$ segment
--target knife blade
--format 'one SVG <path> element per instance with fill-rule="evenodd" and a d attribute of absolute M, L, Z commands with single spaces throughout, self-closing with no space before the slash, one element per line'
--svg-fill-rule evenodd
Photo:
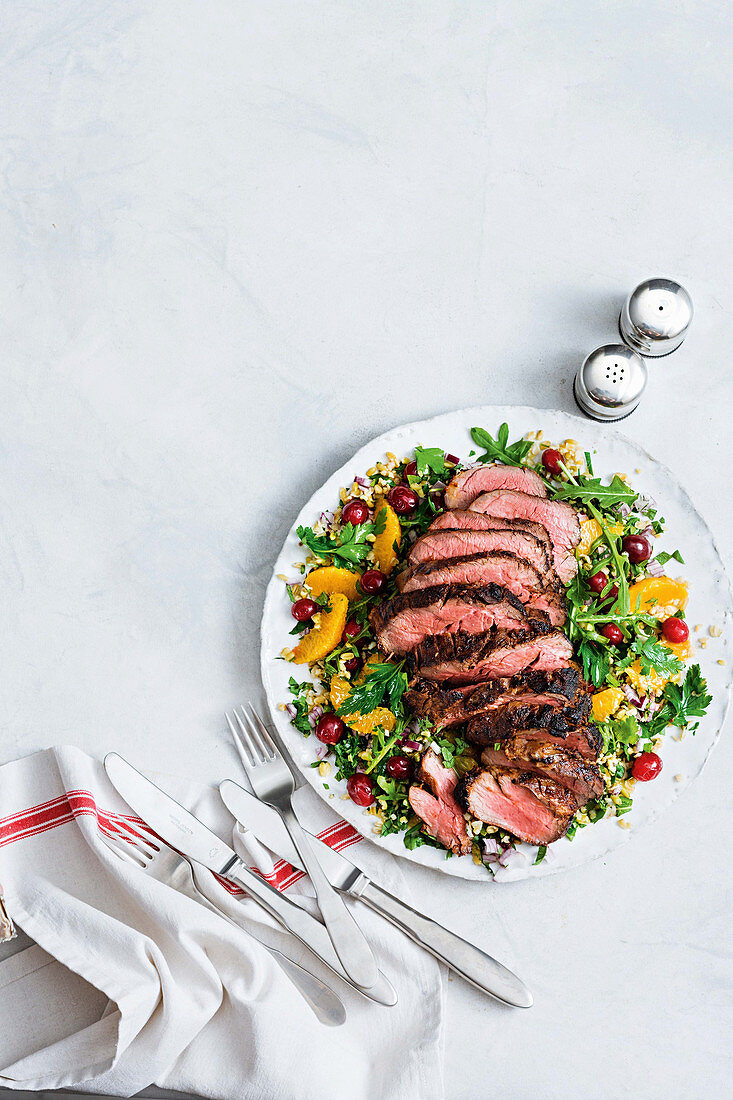
<path fill-rule="evenodd" d="M 415 942 L 448 966 L 475 987 L 495 998 L 515 1007 L 530 1008 L 533 1003 L 532 994 L 519 978 L 495 959 L 430 918 L 418 912 L 379 886 L 341 854 L 314 836 L 313 840 L 322 868 L 334 887 L 360 899 L 399 928 Z M 266 846 L 296 867 L 302 869 L 302 864 L 286 830 L 276 812 L 231 780 L 224 780 L 218 785 L 222 800 L 234 817 L 253 832 Z"/>
<path fill-rule="evenodd" d="M 234 851 L 196 817 L 116 753 L 110 753 L 105 757 L 104 765 L 111 782 L 133 810 L 173 848 L 219 875 L 236 881 L 272 916 L 352 988 L 368 999 L 390 1006 L 397 1003 L 397 994 L 388 979 L 380 972 L 377 983 L 367 990 L 356 986 L 344 971 L 324 926 L 245 866 Z"/>

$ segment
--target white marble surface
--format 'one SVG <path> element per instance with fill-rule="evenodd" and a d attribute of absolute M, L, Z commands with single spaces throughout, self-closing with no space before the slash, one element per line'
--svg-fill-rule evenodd
<path fill-rule="evenodd" d="M 216 780 L 234 765 L 220 712 L 256 689 L 259 609 L 272 561 L 299 504 L 365 440 L 393 425 L 472 403 L 505 402 L 572 409 L 571 374 L 586 352 L 612 337 L 622 296 L 643 276 L 670 273 L 690 288 L 698 312 L 689 339 L 677 355 L 653 365 L 644 405 L 622 426 L 676 472 L 710 521 L 729 566 L 733 555 L 729 486 L 731 387 L 731 17 L 723 2 L 466 2 L 158 3 L 63 0 L 44 6 L 12 0 L 4 6 L 0 95 L 0 332 L 0 573 L 2 592 L 0 762 L 60 741 L 98 753 L 118 747 L 139 763 Z M 663 818 L 610 858 L 559 878 L 484 889 L 406 866 L 414 890 L 425 906 L 517 968 L 537 993 L 531 1013 L 503 1011 L 454 980 L 447 986 L 446 1083 L 453 1098 L 722 1096 L 730 1088 L 729 785 L 733 754 L 729 729 L 706 772 Z"/>

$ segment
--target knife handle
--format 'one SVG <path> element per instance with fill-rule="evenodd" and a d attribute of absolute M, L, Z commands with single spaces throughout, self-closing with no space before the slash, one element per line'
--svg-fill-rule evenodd
<path fill-rule="evenodd" d="M 416 911 L 371 881 L 359 894 L 362 900 L 400 929 L 418 944 L 477 988 L 512 1006 L 527 1008 L 533 1005 L 532 994 L 518 977 L 487 954 L 430 918 Z"/>

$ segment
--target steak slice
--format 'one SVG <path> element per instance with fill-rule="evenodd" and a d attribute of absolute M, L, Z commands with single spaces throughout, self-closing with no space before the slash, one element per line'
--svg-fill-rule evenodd
<path fill-rule="evenodd" d="M 518 598 L 499 585 L 491 584 L 476 588 L 468 585 L 446 584 L 404 593 L 382 603 L 373 609 L 369 617 L 381 649 L 388 654 L 403 655 L 427 637 L 445 632 L 454 633 L 459 630 L 471 634 L 484 633 L 493 626 L 513 630 L 526 627 L 529 622 L 536 621 L 547 624 L 549 620 L 544 612 L 528 611 Z"/>
<path fill-rule="evenodd" d="M 500 766 L 523 771 L 554 780 L 571 792 L 575 797 L 579 806 L 583 806 L 588 800 L 601 797 L 604 790 L 603 780 L 596 764 L 577 754 L 559 747 L 551 741 L 532 740 L 520 734 L 501 742 L 498 747 L 490 745 L 482 753 L 481 762 L 488 766 Z"/>
<path fill-rule="evenodd" d="M 536 537 L 523 532 L 505 529 L 479 531 L 465 530 L 451 530 L 429 531 L 414 542 L 409 554 L 410 565 L 498 551 L 506 552 L 529 561 L 546 579 L 553 579 L 551 558 L 542 542 Z"/>
<path fill-rule="evenodd" d="M 487 710 L 469 722 L 466 729 L 466 738 L 480 745 L 488 745 L 499 739 L 511 736 L 514 732 L 531 728 L 562 734 L 584 724 L 589 716 L 591 705 L 591 694 L 584 694 L 579 697 L 578 701 L 559 706 L 541 703 L 526 702 L 522 697 Z"/>
<path fill-rule="evenodd" d="M 471 849 L 471 841 L 463 813 L 453 797 L 458 775 L 452 770 L 445 768 L 433 749 L 428 749 L 422 759 L 417 779 L 431 790 L 427 791 L 417 784 L 409 788 L 408 797 L 412 810 L 423 820 L 426 831 L 451 851 L 459 855 L 467 854 Z"/>
<path fill-rule="evenodd" d="M 484 492 L 502 489 L 516 490 L 540 497 L 547 497 L 547 490 L 544 482 L 535 472 L 527 469 L 496 464 L 491 466 L 481 463 L 457 472 L 445 491 L 446 506 L 451 509 L 465 509 L 479 495 Z"/>
<path fill-rule="evenodd" d="M 546 584 L 542 574 L 527 560 L 505 551 L 496 551 L 488 554 L 476 554 L 461 558 L 453 558 L 416 565 L 402 572 L 397 578 L 397 585 L 401 592 L 408 592 L 440 584 L 451 584 L 456 583 L 480 586 L 493 583 L 503 586 L 529 608 L 547 613 L 552 625 L 562 626 L 567 618 L 565 597 L 561 590 Z"/>
<path fill-rule="evenodd" d="M 408 656 L 407 668 L 410 680 L 419 674 L 423 679 L 461 684 L 513 676 L 531 667 L 537 670 L 552 670 L 566 666 L 573 655 L 572 645 L 564 634 L 544 625 L 541 633 L 536 622 L 528 630 L 512 631 L 496 629 L 481 635 L 458 633 L 433 636 L 418 645 Z"/>
<path fill-rule="evenodd" d="M 569 504 L 561 501 L 551 501 L 513 490 L 496 490 L 481 495 L 472 502 L 472 510 L 486 512 L 496 517 L 529 519 L 545 526 L 551 538 L 553 545 L 555 568 L 561 579 L 566 583 L 577 573 L 577 563 L 572 551 L 580 540 L 580 523 L 577 513 Z"/>
<path fill-rule="evenodd" d="M 548 556 L 552 557 L 552 542 L 546 528 L 540 523 L 524 519 L 499 517 L 468 509 L 442 512 L 433 520 L 428 530 L 432 531 L 453 529 L 476 530 L 493 530 L 498 529 L 519 531 L 533 536 L 540 539 L 547 550 Z"/>
<path fill-rule="evenodd" d="M 550 844 L 565 834 L 577 809 L 577 802 L 573 794 L 555 780 L 495 765 L 472 770 L 458 782 L 455 789 L 455 799 L 472 817 L 503 828 L 519 839 L 534 844 Z"/>
<path fill-rule="evenodd" d="M 421 680 L 412 685 L 403 696 L 412 713 L 419 717 L 427 718 L 440 729 L 466 722 L 486 711 L 516 700 L 531 706 L 548 705 L 559 710 L 574 700 L 580 701 L 589 691 L 588 685 L 581 679 L 578 669 L 570 666 L 553 671 L 526 670 L 513 677 L 493 680 L 484 683 L 445 687 L 435 682 Z"/>

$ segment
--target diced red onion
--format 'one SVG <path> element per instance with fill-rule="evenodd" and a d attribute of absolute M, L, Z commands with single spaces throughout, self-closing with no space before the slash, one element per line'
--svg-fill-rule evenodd
<path fill-rule="evenodd" d="M 327 754 L 329 750 L 328 745 L 319 743 L 319 745 L 316 751 L 316 755 L 319 760 L 323 760 Z"/>
<path fill-rule="evenodd" d="M 500 855 L 502 854 L 503 849 L 497 840 L 491 836 L 484 839 L 484 852 L 486 857 L 486 861 L 490 863 L 498 863 Z"/>
<path fill-rule="evenodd" d="M 323 511 L 319 517 L 319 521 L 327 526 L 329 526 L 333 523 L 335 516 L 333 512 L 329 511 Z"/>
<path fill-rule="evenodd" d="M 315 706 L 309 713 L 308 718 L 311 728 L 315 728 L 319 718 L 323 715 L 324 712 L 322 706 Z"/>
<path fill-rule="evenodd" d="M 421 743 L 410 739 L 402 739 L 400 742 L 401 746 L 410 751 L 416 751 L 422 747 Z"/>
<path fill-rule="evenodd" d="M 631 514 L 631 509 L 629 505 L 623 502 L 619 507 L 619 513 L 624 520 Z"/>
<path fill-rule="evenodd" d="M 370 482 L 366 479 L 362 477 L 355 477 L 354 482 L 364 488 L 368 488 L 370 486 Z"/>
<path fill-rule="evenodd" d="M 285 706 L 285 710 L 291 719 L 296 717 L 297 712 L 295 706 L 291 703 L 287 703 Z"/>
<path fill-rule="evenodd" d="M 641 707 L 642 703 L 641 699 L 634 689 L 630 685 L 626 684 L 622 686 L 624 693 L 628 701 L 637 707 Z"/>
<path fill-rule="evenodd" d="M 647 571 L 650 576 L 655 577 L 660 577 L 664 575 L 664 568 L 658 560 L 654 559 L 650 559 L 647 563 Z"/>

